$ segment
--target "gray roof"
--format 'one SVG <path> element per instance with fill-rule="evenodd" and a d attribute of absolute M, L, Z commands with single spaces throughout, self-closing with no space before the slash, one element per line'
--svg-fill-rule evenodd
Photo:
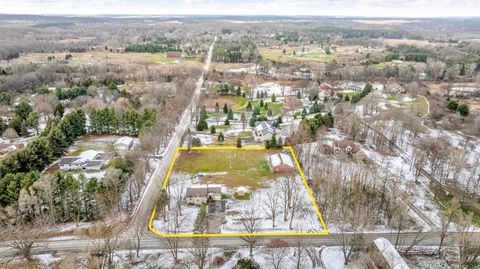
<path fill-rule="evenodd" d="M 208 193 L 221 193 L 221 186 L 219 185 L 198 185 L 196 186 L 192 186 L 187 188 L 186 193 L 186 197 L 199 197 L 197 196 L 203 197 L 207 196 Z"/>
<path fill-rule="evenodd" d="M 257 123 L 255 127 L 255 130 L 260 133 L 264 136 L 268 134 L 272 134 L 275 132 L 275 128 L 270 121 L 262 121 L 258 123 Z"/>
<path fill-rule="evenodd" d="M 85 164 L 86 167 L 90 167 L 94 166 L 103 165 L 104 161 L 102 160 L 94 160 L 92 161 L 87 161 Z"/>
<path fill-rule="evenodd" d="M 82 158 L 76 157 L 65 157 L 63 158 L 59 161 L 59 165 L 67 165 L 71 164 L 80 159 Z"/>

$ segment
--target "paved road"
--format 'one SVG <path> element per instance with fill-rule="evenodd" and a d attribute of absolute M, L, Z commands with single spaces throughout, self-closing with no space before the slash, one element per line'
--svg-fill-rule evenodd
<path fill-rule="evenodd" d="M 48 240 L 36 242 L 32 250 L 32 254 L 59 253 L 82 253 L 93 249 L 93 241 L 85 239 L 71 239 L 67 240 L 62 240 L 50 241 Z M 340 234 L 333 234 L 326 236 L 305 236 L 301 237 L 291 236 L 287 237 L 283 236 L 281 238 L 293 245 L 300 238 L 305 245 L 318 247 L 323 246 L 331 246 L 340 245 L 339 240 Z M 247 246 L 246 242 L 238 237 L 216 237 L 211 239 L 211 247 L 234 248 L 241 246 Z M 167 249 L 164 239 L 151 234 L 143 236 L 141 240 L 140 249 L 144 250 Z M 423 246 L 438 246 L 439 238 L 439 233 L 435 232 L 428 232 L 420 234 L 423 239 L 417 244 Z M 395 245 L 396 234 L 388 233 L 365 233 L 364 237 L 367 243 L 381 237 L 387 238 Z M 398 244 L 406 246 L 418 240 L 417 233 L 400 233 Z M 117 240 L 118 250 L 125 250 L 134 249 L 133 238 L 121 237 Z M 0 258 L 9 257 L 15 255 L 15 250 L 7 247 L 5 242 L 0 243 Z M 256 245 L 264 245 L 270 241 L 273 237 L 259 237 L 259 241 Z M 454 233 L 445 240 L 446 245 L 453 244 L 453 238 L 458 234 Z M 181 238 L 181 247 L 188 247 L 189 238 Z M 353 234 L 345 234 L 349 239 Z"/>
<path fill-rule="evenodd" d="M 204 77 L 208 72 L 211 61 L 213 47 L 217 39 L 216 36 L 214 41 L 210 47 L 204 68 L 202 73 L 196 84 L 194 94 L 191 103 L 187 106 L 175 131 L 171 136 L 170 140 L 165 150 L 163 158 L 155 168 L 148 182 L 143 195 L 140 201 L 131 216 L 131 220 L 129 224 L 122 234 L 122 236 L 130 237 L 134 235 L 137 227 L 146 227 L 150 217 L 156 198 L 160 191 L 172 160 L 173 160 L 176 148 L 180 146 L 181 138 L 188 128 L 192 118 L 192 111 L 194 111 L 197 105 L 200 95 L 202 86 L 204 81 Z"/>

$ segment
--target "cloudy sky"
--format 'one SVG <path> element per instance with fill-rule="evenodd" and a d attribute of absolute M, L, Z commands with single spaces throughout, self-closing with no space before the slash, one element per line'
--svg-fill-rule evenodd
<path fill-rule="evenodd" d="M 102 14 L 163 15 L 184 14 L 207 15 L 322 15 L 345 16 L 388 17 L 423 17 L 480 16 L 480 0 L 176 0 L 172 1 L 166 0 L 21 0 L 5 1 L 0 2 L 0 13 L 33 14 L 77 14 L 81 15 Z"/>

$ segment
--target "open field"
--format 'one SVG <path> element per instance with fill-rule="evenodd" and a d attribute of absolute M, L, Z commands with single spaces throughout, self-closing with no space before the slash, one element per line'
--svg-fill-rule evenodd
<path fill-rule="evenodd" d="M 307 47 L 309 52 L 305 52 L 303 56 L 300 55 L 302 51 L 302 47 L 283 46 L 279 48 L 260 48 L 260 53 L 263 58 L 277 61 L 281 62 L 298 61 L 309 61 L 332 62 L 335 58 L 332 50 L 332 55 L 327 55 L 321 48 L 317 47 Z M 291 55 L 295 50 L 296 56 Z M 286 54 L 282 54 L 284 49 L 286 50 Z"/>
<path fill-rule="evenodd" d="M 425 46 L 430 45 L 432 46 L 439 45 L 439 43 L 432 43 L 426 40 L 422 40 L 406 39 L 384 39 L 383 41 L 384 45 L 395 46 L 397 46 L 401 44 L 411 45 L 420 46 Z"/>
<path fill-rule="evenodd" d="M 419 20 L 414 20 L 396 19 L 390 19 L 386 20 L 352 20 L 355 22 L 372 25 L 399 25 L 408 23 L 419 22 Z"/>
<path fill-rule="evenodd" d="M 264 187 L 267 180 L 275 179 L 279 177 L 291 175 L 293 173 L 271 173 L 266 158 L 268 155 L 277 153 L 283 150 L 276 149 L 266 150 L 202 150 L 180 151 L 173 168 L 172 172 L 179 172 L 188 173 L 193 175 L 200 174 L 206 174 L 201 178 L 202 183 L 218 184 L 222 184 L 229 187 L 247 186 L 254 190 L 260 187 Z"/>
<path fill-rule="evenodd" d="M 66 53 L 62 52 L 54 53 L 31 53 L 27 54 L 21 58 L 24 62 L 43 63 L 48 62 L 49 57 L 55 56 L 55 60 L 59 61 L 64 60 L 66 54 L 71 54 L 72 58 L 68 62 L 73 65 L 79 64 L 83 65 L 84 64 L 109 63 L 111 64 L 140 63 L 163 64 L 170 65 L 175 64 L 175 60 L 171 59 L 167 59 L 165 53 L 136 53 L 132 52 L 124 53 L 119 53 L 104 51 L 90 51 L 83 53 Z M 200 64 L 197 58 L 193 59 L 186 59 L 182 58 L 180 63 L 189 63 Z"/>

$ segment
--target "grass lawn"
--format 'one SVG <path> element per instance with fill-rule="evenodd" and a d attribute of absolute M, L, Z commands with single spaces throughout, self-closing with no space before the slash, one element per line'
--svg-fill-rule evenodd
<path fill-rule="evenodd" d="M 274 103 L 270 101 L 271 99 L 269 98 L 264 100 L 264 103 L 268 103 L 268 108 L 272 110 L 272 114 L 275 115 L 279 115 L 281 112 L 282 107 L 282 103 L 278 101 Z M 260 105 L 260 101 L 258 100 L 256 100 L 252 102 L 252 108 L 259 107 L 260 111 L 260 114 L 264 116 L 267 116 L 268 110 L 265 110 L 263 106 L 262 108 Z"/>
<path fill-rule="evenodd" d="M 428 105 L 427 100 L 423 97 L 420 96 L 413 100 L 414 101 L 406 102 L 405 104 L 407 108 L 416 114 L 420 116 L 424 116 L 427 115 L 428 111 Z"/>
<path fill-rule="evenodd" d="M 435 203 L 439 206 L 442 211 L 444 211 L 445 207 L 447 204 L 453 197 L 452 195 L 448 195 L 442 190 L 435 186 L 434 190 L 436 197 Z M 480 211 L 479 211 L 460 201 L 460 209 L 466 214 L 473 214 L 472 222 L 474 226 L 480 227 Z"/>
<path fill-rule="evenodd" d="M 282 151 L 277 149 L 270 150 L 193 150 L 189 153 L 185 151 L 180 151 L 179 155 L 176 160 L 173 169 L 174 172 L 183 172 L 193 174 L 203 173 L 226 172 L 226 175 L 207 175 L 202 178 L 203 183 L 222 184 L 228 187 L 248 186 L 253 190 L 263 186 L 267 180 L 290 175 L 290 173 L 272 173 L 269 168 L 265 156 Z"/>
<path fill-rule="evenodd" d="M 221 96 L 231 101 L 236 103 L 235 105 L 231 106 L 232 110 L 237 110 L 246 106 L 247 97 L 239 96 L 227 95 L 225 96 Z M 223 108 L 224 107 L 220 108 L 223 109 Z"/>

